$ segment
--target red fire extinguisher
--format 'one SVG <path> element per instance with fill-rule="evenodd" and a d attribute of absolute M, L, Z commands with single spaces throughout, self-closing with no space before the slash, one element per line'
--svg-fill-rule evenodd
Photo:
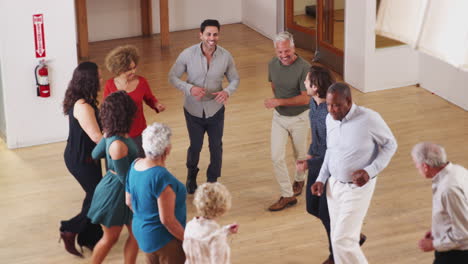
<path fill-rule="evenodd" d="M 50 97 L 50 87 L 48 73 L 47 65 L 46 65 L 44 60 L 41 60 L 35 69 L 35 76 L 37 88 L 37 96 L 42 97 Z"/>

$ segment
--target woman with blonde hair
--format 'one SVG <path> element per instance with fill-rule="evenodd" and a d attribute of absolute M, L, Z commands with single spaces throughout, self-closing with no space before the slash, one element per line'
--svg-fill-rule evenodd
<path fill-rule="evenodd" d="M 199 216 L 194 217 L 191 221 L 188 222 L 185 230 L 183 246 L 186 256 L 186 260 L 185 264 L 195 264 L 199 263 L 210 264 L 230 264 L 230 247 L 227 240 L 228 235 L 237 233 L 238 229 L 238 224 L 233 224 L 220 227 L 215 220 L 225 214 L 231 208 L 231 195 L 225 186 L 217 182 L 215 183 L 205 183 L 198 187 L 196 191 L 193 203 L 197 209 Z"/>
<path fill-rule="evenodd" d="M 153 94 L 147 81 L 144 77 L 135 74 L 139 60 L 139 56 L 137 48 L 132 45 L 115 47 L 105 58 L 105 62 L 107 69 L 115 76 L 107 81 L 104 90 L 104 99 L 110 94 L 117 91 L 125 91 L 130 96 L 137 106 L 137 111 L 129 133 L 130 138 L 134 141 L 138 148 L 138 157 L 144 157 L 144 152 L 142 148 L 142 132 L 146 127 L 146 121 L 143 110 L 143 101 L 157 113 L 159 113 L 165 110 L 165 106 L 159 102 L 157 98 Z"/>

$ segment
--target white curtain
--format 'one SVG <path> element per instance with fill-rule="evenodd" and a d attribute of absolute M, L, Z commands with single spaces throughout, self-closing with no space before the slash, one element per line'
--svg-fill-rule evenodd
<path fill-rule="evenodd" d="M 468 0 L 382 0 L 379 8 L 376 29 L 377 34 L 392 38 L 408 44 L 414 48 L 444 61 L 458 68 L 468 71 Z"/>

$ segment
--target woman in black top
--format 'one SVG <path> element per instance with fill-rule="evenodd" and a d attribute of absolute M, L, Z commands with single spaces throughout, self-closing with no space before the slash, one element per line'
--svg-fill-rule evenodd
<path fill-rule="evenodd" d="M 77 241 L 80 247 L 85 246 L 92 250 L 102 236 L 102 230 L 99 224 L 92 224 L 87 216 L 94 191 L 102 176 L 101 166 L 99 162 L 92 159 L 91 153 L 96 144 L 103 137 L 98 122 L 97 95 L 100 88 L 100 75 L 97 64 L 90 62 L 82 62 L 74 71 L 73 76 L 66 91 L 63 106 L 64 114 L 69 116 L 69 134 L 64 154 L 65 163 L 70 173 L 74 176 L 86 193 L 81 210 L 76 216 L 68 220 L 61 221 L 60 236 L 64 240 L 65 248 L 69 253 L 82 257 L 75 247 L 75 239 L 78 234 Z"/>

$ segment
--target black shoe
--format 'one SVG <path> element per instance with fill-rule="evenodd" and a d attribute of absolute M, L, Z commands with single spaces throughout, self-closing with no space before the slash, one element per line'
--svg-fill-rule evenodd
<path fill-rule="evenodd" d="M 103 235 L 103 231 L 100 225 L 94 224 L 93 225 L 90 221 L 84 230 L 78 234 L 76 243 L 82 248 L 83 247 L 87 248 L 92 251 Z"/>
<path fill-rule="evenodd" d="M 198 186 L 196 180 L 199 170 L 198 168 L 194 169 L 189 169 L 188 167 L 188 171 L 186 183 L 186 189 L 188 194 L 194 194 L 194 193 Z"/>
<path fill-rule="evenodd" d="M 207 182 L 212 183 L 213 183 L 217 182 L 217 178 L 209 178 L 208 177 Z"/>
<path fill-rule="evenodd" d="M 367 237 L 363 234 L 361 232 L 360 236 L 359 245 L 362 246 L 365 242 L 367 239 Z"/>
<path fill-rule="evenodd" d="M 198 187 L 196 182 L 196 178 L 188 177 L 187 178 L 186 185 L 187 193 L 190 194 L 194 194 L 195 190 L 196 192 L 197 187 Z"/>

